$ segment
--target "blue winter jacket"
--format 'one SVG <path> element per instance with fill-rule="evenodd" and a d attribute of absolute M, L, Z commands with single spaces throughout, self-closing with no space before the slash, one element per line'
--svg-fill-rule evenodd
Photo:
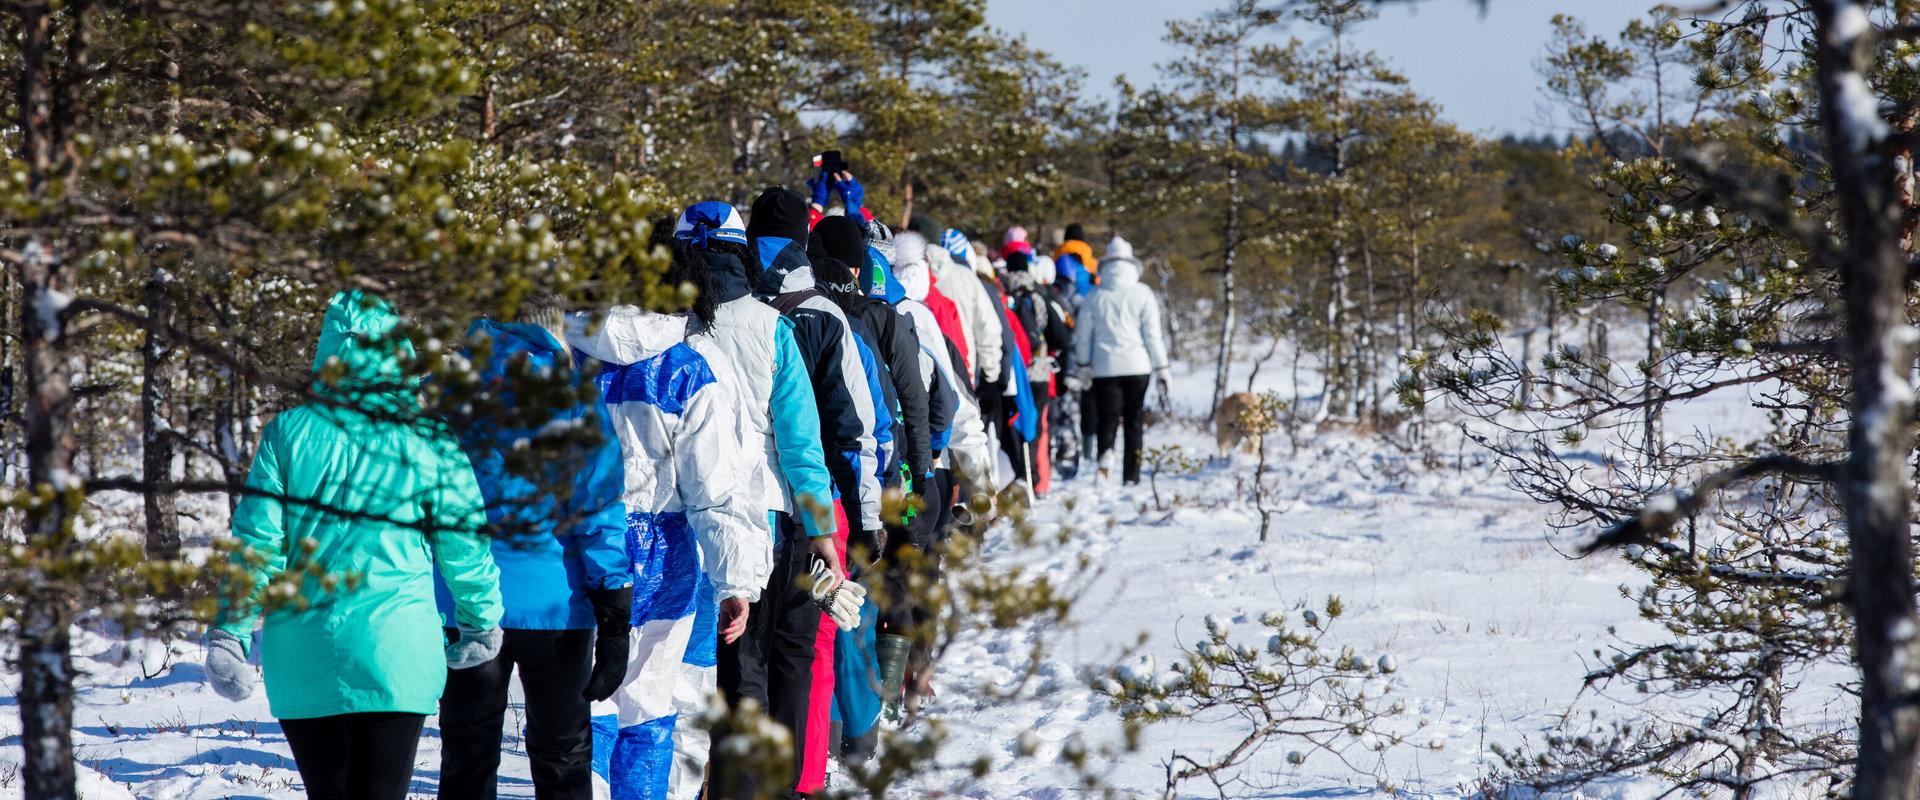
<path fill-rule="evenodd" d="M 490 549 L 499 569 L 504 608 L 503 628 L 546 630 L 593 628 L 595 623 L 585 591 L 590 588 L 619 588 L 633 582 L 626 546 L 626 509 L 622 499 L 624 476 L 620 446 L 605 404 L 594 391 L 591 400 L 553 415 L 549 428 L 590 423 L 600 429 L 600 442 L 590 450 L 552 461 L 537 481 L 508 468 L 506 458 L 519 443 L 538 437 L 541 430 L 477 423 L 463 433 L 461 446 L 470 460 L 486 503 L 489 526 L 495 533 Z M 474 365 L 482 385 L 498 387 L 506 404 L 514 402 L 505 384 L 521 359 L 529 370 L 573 370 L 569 352 L 540 326 L 479 320 L 469 328 L 468 337 L 491 340 L 485 362 Z M 436 594 L 444 620 L 451 626 L 452 600 L 444 581 L 436 576 Z M 571 491 L 556 499 L 552 490 L 558 485 L 571 485 Z"/>

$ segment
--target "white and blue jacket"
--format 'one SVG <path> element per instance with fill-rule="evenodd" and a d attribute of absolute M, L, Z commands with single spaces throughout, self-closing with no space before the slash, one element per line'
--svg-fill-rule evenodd
<path fill-rule="evenodd" d="M 634 570 L 634 631 L 626 680 L 614 697 L 618 731 L 607 772 L 615 800 L 693 799 L 699 792 L 707 746 L 706 735 L 689 718 L 701 712 L 715 687 L 717 601 L 728 597 L 756 601 L 771 572 L 772 545 L 759 499 L 742 490 L 765 459 L 763 444 L 745 440 L 751 429 L 729 365 L 713 363 L 685 342 L 688 319 L 622 306 L 601 317 L 579 314 L 568 317 L 568 341 L 601 389 L 624 456 L 627 550 Z"/>

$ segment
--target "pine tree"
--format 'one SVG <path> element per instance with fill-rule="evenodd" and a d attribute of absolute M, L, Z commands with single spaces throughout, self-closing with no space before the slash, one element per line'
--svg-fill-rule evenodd
<path fill-rule="evenodd" d="M 1690 106 L 1724 109 L 1724 115 L 1674 121 L 1657 109 L 1646 127 L 1596 125 L 1594 140 L 1622 155 L 1592 177 L 1606 197 L 1605 227 L 1626 233 L 1624 244 L 1566 236 L 1557 290 L 1575 310 L 1621 300 L 1643 306 L 1654 332 L 1645 361 L 1626 367 L 1570 344 L 1544 356 L 1537 372 L 1504 352 L 1501 319 L 1479 312 L 1445 357 L 1418 367 L 1405 395 L 1417 405 L 1430 385 L 1506 433 L 1483 438 L 1521 489 L 1562 509 L 1561 525 L 1606 529 L 1588 548 L 1621 547 L 1650 580 L 1637 594 L 1642 615 L 1666 628 L 1670 641 L 1623 642 L 1611 653 L 1598 652 L 1587 682 L 1699 700 L 1704 713 L 1624 722 L 1597 732 L 1571 729 L 1538 754 L 1509 753 L 1514 778 L 1542 787 L 1577 784 L 1620 772 L 1650 772 L 1685 790 L 1748 797 L 1798 786 L 1861 798 L 1912 794 L 1920 726 L 1900 682 L 1913 680 L 1913 641 L 1896 632 L 1913 627 L 1911 425 L 1910 377 L 1913 361 L 1902 223 L 1912 206 L 1894 167 L 1890 126 L 1878 107 L 1910 108 L 1913 83 L 1902 30 L 1875 27 L 1864 3 L 1820 2 L 1779 15 L 1761 3 L 1742 3 L 1708 20 L 1657 19 L 1631 27 L 1623 40 L 1647 53 L 1679 54 L 1692 75 Z M 1744 443 L 1691 435 L 1669 439 L 1656 428 L 1661 410 L 1700 398 L 1742 394 L 1772 421 L 1764 438 Z M 1836 698 L 1805 685 L 1818 665 L 1852 662 L 1859 672 L 1842 690 L 1861 698 L 1858 728 L 1823 725 L 1806 713 Z M 1630 46 L 1561 73 L 1589 112 L 1631 72 Z M 1605 437 L 1602 466 L 1586 460 L 1578 449 L 1588 437 Z M 1812 33 L 1780 47 L 1782 27 Z M 1585 44 L 1563 52 L 1601 53 Z"/>
<path fill-rule="evenodd" d="M 15 321 L 25 393 L 18 408 L 24 481 L 6 492 L 8 548 L 0 552 L 0 591 L 18 643 L 26 793 L 29 798 L 73 797 L 71 624 L 102 616 L 142 630 L 205 617 L 225 566 L 180 562 L 169 500 L 179 493 L 240 494 L 254 419 L 278 406 L 314 398 L 304 357 L 320 305 L 336 286 L 353 286 L 383 294 L 409 312 L 423 356 L 409 369 L 441 377 L 451 409 L 474 397 L 460 380 L 464 365 L 441 354 L 472 314 L 507 312 L 535 288 L 621 297 L 654 262 L 645 245 L 645 223 L 657 209 L 646 186 L 580 162 L 509 153 L 448 128 L 449 99 L 476 94 L 475 71 L 453 28 L 409 0 L 291 6 L 265 2 L 130 7 L 96 2 L 0 4 L 11 37 L 0 52 L 16 93 L 4 107 L 6 167 L 0 174 L 0 264 L 19 295 Z M 144 543 L 93 532 L 85 521 L 107 493 L 133 493 L 145 502 L 150 538 Z M 115 418 L 142 420 L 145 456 L 132 474 L 102 445 L 123 434 Z M 663 303 L 673 292 L 654 289 L 647 299 Z M 185 413 L 211 404 L 216 414 Z"/>

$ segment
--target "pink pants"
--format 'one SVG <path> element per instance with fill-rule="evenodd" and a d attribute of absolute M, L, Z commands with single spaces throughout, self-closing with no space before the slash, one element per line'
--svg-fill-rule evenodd
<path fill-rule="evenodd" d="M 829 748 L 831 706 L 835 684 L 834 667 L 834 651 L 837 627 L 823 611 L 816 634 L 807 716 L 806 732 L 801 746 L 800 775 L 795 791 L 802 794 L 810 794 L 824 789 Z M 845 569 L 845 556 L 850 527 L 843 505 L 835 501 L 836 526 L 835 540 L 841 567 Z"/>

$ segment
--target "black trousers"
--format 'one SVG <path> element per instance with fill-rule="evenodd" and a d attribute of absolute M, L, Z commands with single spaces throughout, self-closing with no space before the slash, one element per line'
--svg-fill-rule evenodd
<path fill-rule="evenodd" d="M 782 792 L 798 784 L 802 743 L 806 741 L 815 644 L 823 614 L 798 579 L 810 571 L 813 553 L 790 517 L 780 514 L 772 574 L 760 600 L 750 607 L 747 631 L 733 644 L 720 643 L 717 648 L 716 682 L 731 706 L 748 697 L 756 700 L 768 715 L 790 732 L 795 746 L 794 762 Z M 709 798 L 744 799 L 763 796 L 755 776 L 764 773 L 764 766 L 736 763 L 721 747 L 710 750 Z M 728 732 L 715 730 L 714 741 L 720 741 Z"/>
<path fill-rule="evenodd" d="M 440 709 L 443 750 L 439 797 L 451 800 L 490 800 L 495 797 L 510 683 L 517 666 L 525 698 L 526 742 L 536 797 L 542 800 L 592 800 L 591 758 L 592 750 L 589 703 L 582 695 L 591 669 L 593 630 L 506 629 L 499 657 L 470 669 L 450 670 Z"/>
<path fill-rule="evenodd" d="M 955 501 L 953 472 L 943 468 L 936 470 L 922 494 L 928 507 L 916 514 L 904 536 L 891 537 L 883 567 L 884 602 L 880 611 L 880 632 L 891 635 L 912 636 L 931 618 L 930 613 L 916 602 L 910 589 L 910 580 L 915 573 L 937 578 L 939 556 L 937 545 L 949 535 L 954 522 L 952 507 Z"/>
<path fill-rule="evenodd" d="M 1099 455 L 1103 457 L 1113 449 L 1116 431 L 1124 425 L 1123 482 L 1131 484 L 1140 480 L 1140 458 L 1143 436 L 1143 412 L 1146 394 L 1152 378 L 1148 375 L 1130 375 L 1094 379 L 1093 390 L 1098 408 L 1099 425 L 1097 434 Z"/>
<path fill-rule="evenodd" d="M 392 712 L 369 712 L 280 721 L 310 800 L 406 800 L 411 786 L 415 755 L 426 716 L 422 714 Z"/>

